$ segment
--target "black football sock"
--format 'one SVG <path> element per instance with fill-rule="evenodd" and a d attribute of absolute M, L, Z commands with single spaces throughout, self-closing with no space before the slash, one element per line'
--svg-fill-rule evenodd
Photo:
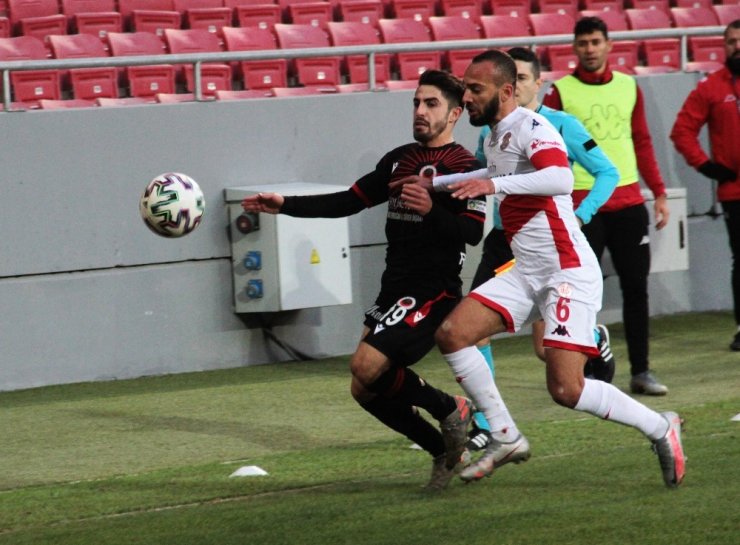
<path fill-rule="evenodd" d="M 414 406 L 422 408 L 429 412 L 435 419 L 442 420 L 453 412 L 457 406 L 454 398 L 448 394 L 430 385 L 410 369 L 402 367 L 392 367 L 368 387 L 369 390 L 381 396 L 400 400 Z"/>
<path fill-rule="evenodd" d="M 361 407 L 391 429 L 405 436 L 435 457 L 445 454 L 445 446 L 440 431 L 429 422 L 422 417 L 414 407 L 394 399 L 377 396 L 370 401 L 360 403 Z"/>

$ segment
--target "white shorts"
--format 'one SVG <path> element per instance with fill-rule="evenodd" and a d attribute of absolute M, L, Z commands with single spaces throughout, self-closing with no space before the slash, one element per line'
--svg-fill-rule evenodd
<path fill-rule="evenodd" d="M 544 317 L 545 327 L 543 346 L 553 348 L 558 348 L 584 353 L 590 357 L 598 356 L 594 335 L 597 313 L 601 308 L 603 287 L 602 274 L 599 266 L 584 266 L 562 270 L 549 275 L 521 275 L 516 265 L 508 271 L 492 278 L 467 295 L 496 311 L 503 317 L 509 332 L 517 332 L 522 326 Z"/>

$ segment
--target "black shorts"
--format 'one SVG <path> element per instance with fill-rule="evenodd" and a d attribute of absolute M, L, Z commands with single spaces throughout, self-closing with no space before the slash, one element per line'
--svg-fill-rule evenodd
<path fill-rule="evenodd" d="M 395 365 L 406 366 L 414 364 L 427 354 L 435 345 L 434 336 L 437 328 L 460 300 L 460 295 L 444 291 L 431 291 L 418 288 L 413 288 L 408 290 L 406 295 L 380 293 L 374 304 L 365 313 L 364 325 L 369 328 L 369 332 L 363 340 L 381 352 Z"/>
<path fill-rule="evenodd" d="M 514 257 L 503 230 L 494 228 L 489 233 L 484 240 L 481 261 L 478 266 L 471 284 L 471 291 L 495 276 L 495 270 L 510 261 Z"/>

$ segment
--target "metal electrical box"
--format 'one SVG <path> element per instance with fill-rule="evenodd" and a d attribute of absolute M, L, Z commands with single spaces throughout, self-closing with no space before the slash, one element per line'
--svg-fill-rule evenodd
<path fill-rule="evenodd" d="M 281 184 L 227 188 L 224 196 L 229 210 L 235 313 L 270 312 L 352 303 L 348 218 L 298 218 L 280 214 L 245 214 L 240 202 L 247 196 L 261 192 L 274 192 L 286 196 L 331 193 L 343 190 L 342 186 L 304 183 Z"/>
<path fill-rule="evenodd" d="M 650 218 L 649 233 L 649 239 L 651 255 L 650 273 L 688 270 L 689 266 L 687 206 L 686 205 L 686 190 L 682 188 L 670 188 L 666 190 L 668 204 L 670 213 L 668 223 L 662 230 L 655 230 L 654 199 L 650 190 L 642 190 Z M 601 263 L 603 272 L 608 275 L 616 274 L 608 250 L 604 255 Z"/>

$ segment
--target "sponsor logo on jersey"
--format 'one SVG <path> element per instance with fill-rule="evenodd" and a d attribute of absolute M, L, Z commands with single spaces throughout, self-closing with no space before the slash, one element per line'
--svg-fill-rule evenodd
<path fill-rule="evenodd" d="M 565 325 L 560 324 L 550 333 L 553 335 L 557 335 L 565 337 L 570 337 L 570 335 Z"/>
<path fill-rule="evenodd" d="M 551 148 L 555 148 L 562 149 L 562 144 L 557 141 L 543 140 L 539 139 L 535 139 L 531 142 L 530 146 L 533 151 L 540 149 Z"/>
<path fill-rule="evenodd" d="M 486 202 L 482 200 L 467 200 L 467 209 L 473 211 L 478 212 L 485 213 L 486 209 Z"/>

